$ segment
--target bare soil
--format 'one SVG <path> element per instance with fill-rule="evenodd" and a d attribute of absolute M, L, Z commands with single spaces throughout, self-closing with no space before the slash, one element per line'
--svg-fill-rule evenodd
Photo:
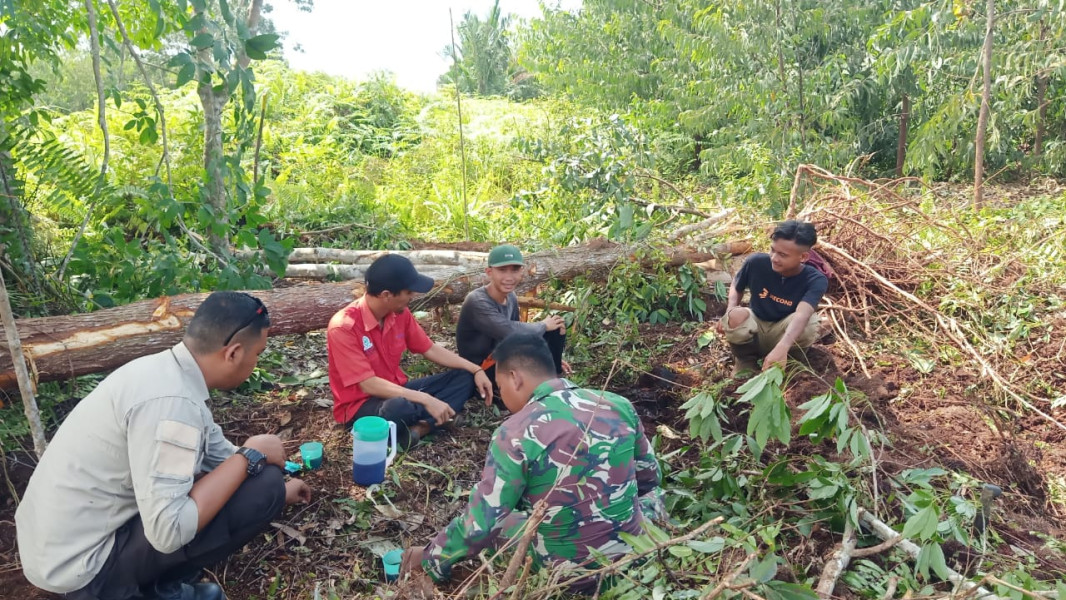
<path fill-rule="evenodd" d="M 352 484 L 350 472 L 350 434 L 333 423 L 325 377 L 325 337 L 320 331 L 303 336 L 272 339 L 260 367 L 279 378 L 290 375 L 301 382 L 258 391 L 218 394 L 212 403 L 216 419 L 234 442 L 259 433 L 278 433 L 296 458 L 299 444 L 315 439 L 324 443 L 326 461 L 320 469 L 302 475 L 315 493 L 312 503 L 288 510 L 274 527 L 210 573 L 233 599 L 270 598 L 312 598 L 316 589 L 332 589 L 345 598 L 368 597 L 383 584 L 377 550 L 425 543 L 462 508 L 468 492 L 481 473 L 490 432 L 503 418 L 498 411 L 471 401 L 460 427 L 439 433 L 401 457 L 390 469 L 386 483 L 368 499 L 367 490 Z M 979 375 L 971 370 L 938 368 L 921 375 L 897 355 L 869 357 L 870 377 L 865 377 L 839 345 L 815 346 L 810 368 L 790 378 L 785 397 L 793 408 L 828 389 L 838 377 L 867 400 L 856 409 L 865 427 L 882 431 L 890 442 L 878 452 L 879 477 L 892 476 L 908 468 L 940 466 L 1004 488 L 992 525 L 1004 542 L 992 551 L 1003 556 L 1025 556 L 1037 578 L 1060 579 L 1066 576 L 1066 559 L 1046 549 L 1046 539 L 1066 539 L 1061 520 L 1064 499 L 1050 497 L 1048 481 L 1066 482 L 1065 432 L 1043 419 L 988 405 L 974 394 Z M 694 386 L 727 378 L 732 361 L 718 342 L 697 351 L 697 338 L 706 325 L 641 325 L 639 340 L 654 363 L 646 370 L 613 364 L 608 347 L 595 348 L 589 364 L 575 364 L 579 380 L 616 390 L 634 402 L 649 432 L 661 432 L 665 452 L 688 445 L 688 427 L 679 408 Z M 27 584 L 19 571 L 13 524 L 15 502 L 4 483 L 0 486 L 0 598 L 31 600 L 54 597 Z M 789 553 L 792 564 L 820 565 L 840 537 L 821 530 Z M 28 454 L 7 455 L 7 478 L 20 496 L 33 467 Z M 447 315 L 437 315 L 426 327 L 436 340 L 451 339 Z M 949 563 L 964 569 L 974 561 L 967 549 L 948 544 Z M 830 454 L 826 448 L 814 449 L 807 440 L 795 440 L 789 452 Z M 697 451 L 690 449 L 672 460 L 692 460 Z M 426 366 L 418 362 L 408 370 L 418 375 Z M 1052 358 L 1058 348 L 1040 348 Z M 898 523 L 899 513 L 882 518 Z"/>

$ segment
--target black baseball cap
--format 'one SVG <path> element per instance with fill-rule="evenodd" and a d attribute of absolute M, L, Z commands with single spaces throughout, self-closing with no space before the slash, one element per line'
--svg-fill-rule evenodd
<path fill-rule="evenodd" d="M 420 274 L 410 260 L 400 254 L 386 254 L 375 260 L 366 271 L 365 278 L 368 293 L 376 296 L 385 291 L 389 291 L 395 294 L 405 290 L 421 293 L 429 292 L 434 284 L 434 279 Z"/>

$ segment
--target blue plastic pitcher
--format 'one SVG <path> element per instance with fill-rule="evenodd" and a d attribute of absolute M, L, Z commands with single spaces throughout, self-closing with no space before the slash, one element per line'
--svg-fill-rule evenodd
<path fill-rule="evenodd" d="M 384 480 L 385 469 L 395 457 L 397 452 L 396 431 L 396 423 L 375 416 L 358 418 L 353 426 L 353 444 L 352 475 L 354 483 L 364 486 L 380 483 Z"/>

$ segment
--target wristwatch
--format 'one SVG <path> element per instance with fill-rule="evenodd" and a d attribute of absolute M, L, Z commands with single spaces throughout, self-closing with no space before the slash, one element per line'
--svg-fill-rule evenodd
<path fill-rule="evenodd" d="M 241 447 L 235 452 L 245 457 L 248 460 L 247 471 L 248 476 L 253 477 L 259 474 L 263 470 L 266 465 L 266 458 L 260 451 L 247 447 Z"/>

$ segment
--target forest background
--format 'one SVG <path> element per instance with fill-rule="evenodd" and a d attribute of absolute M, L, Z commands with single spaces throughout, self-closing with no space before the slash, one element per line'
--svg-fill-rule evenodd
<path fill-rule="evenodd" d="M 917 287 L 914 293 L 981 329 L 971 337 L 989 355 L 1010 356 L 1042 322 L 1065 309 L 1064 196 L 1057 192 L 985 200 L 987 181 L 1051 190 L 1066 173 L 1066 6 L 1056 1 L 778 0 L 715 2 L 688 0 L 585 0 L 579 12 L 545 9 L 543 18 L 515 22 L 499 8 L 457 20 L 455 46 L 442 49 L 454 62 L 434 95 L 400 89 L 387 72 L 359 81 L 291 70 L 282 58 L 285 24 L 272 21 L 264 0 L 0 0 L 0 268 L 17 317 L 30 317 L 96 310 L 147 298 L 202 290 L 267 288 L 284 273 L 290 249 L 306 243 L 342 248 L 403 249 L 422 242 L 515 242 L 532 252 L 600 238 L 650 247 L 701 212 L 733 207 L 756 229 L 786 213 L 797 169 L 808 163 L 858 179 L 913 178 L 921 204 L 935 220 L 950 212 L 958 227 L 986 232 L 979 253 L 1009 253 L 1026 267 L 1009 292 L 998 296 L 962 282 Z M 646 272 L 621 264 L 602 288 L 578 286 L 559 300 L 588 304 L 591 323 L 698 322 L 711 315 L 700 295 L 702 278 L 696 270 Z M 908 531 L 928 541 L 959 535 L 949 527 L 927 527 L 931 516 L 947 518 L 953 504 L 917 494 L 935 473 L 909 474 Z M 898 330 L 897 346 L 919 370 L 954 361 Z M 28 431 L 19 407 L 8 401 L 0 422 L 0 440 L 10 448 Z M 1066 404 L 1061 384 L 1049 376 L 1025 384 L 1054 410 Z M 974 184 L 973 193 L 945 204 L 922 184 Z M 1021 565 L 1010 581 L 1021 587 L 1052 589 Z M 49 402 L 62 396 L 61 386 L 42 389 L 42 409 L 54 427 Z M 943 241 L 927 231 L 901 245 L 925 248 Z M 1061 508 L 1066 482 L 1050 481 L 1052 503 Z M 714 452 L 741 452 L 717 432 Z M 818 492 L 849 510 L 842 489 Z M 238 258 L 241 249 L 260 250 L 261 262 Z M 976 499 L 952 515 L 972 518 Z M 927 553 L 924 574 L 941 563 Z M 803 593 L 785 586 L 773 593 Z"/>

